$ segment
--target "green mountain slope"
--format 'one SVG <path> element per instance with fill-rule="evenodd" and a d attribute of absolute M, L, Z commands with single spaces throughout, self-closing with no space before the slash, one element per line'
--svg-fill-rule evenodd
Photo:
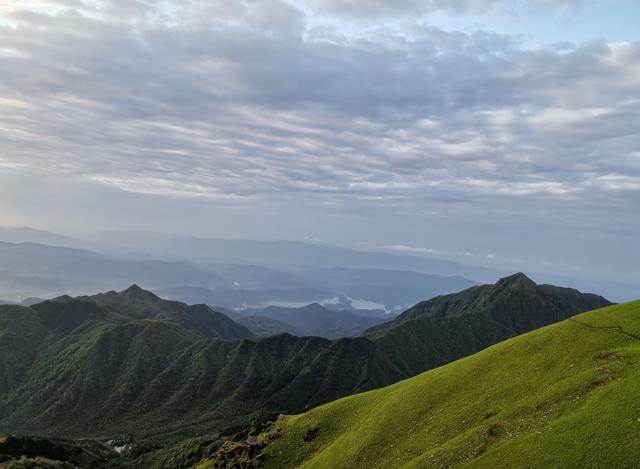
<path fill-rule="evenodd" d="M 493 285 L 484 285 L 472 287 L 459 293 L 441 296 L 419 303 L 391 322 L 369 329 L 365 335 L 375 342 L 381 354 L 380 360 L 391 360 L 402 377 L 408 377 L 478 351 L 488 346 L 543 326 L 557 322 L 579 313 L 612 304 L 600 296 L 582 293 L 576 290 L 548 285 L 538 285 L 521 272 L 502 279 Z"/>
<path fill-rule="evenodd" d="M 255 444 L 252 458 L 261 453 L 264 468 L 302 467 L 307 468 L 541 468 L 635 468 L 640 460 L 640 409 L 636 400 L 640 394 L 640 301 L 590 312 L 498 344 L 474 355 L 385 388 L 341 399 L 303 414 L 279 419 L 269 433 L 261 435 L 257 441 L 270 441 L 264 450 Z M 232 453 L 228 444 L 218 455 L 217 467 L 224 467 L 223 461 Z M 201 463 L 200 468 L 215 467 L 212 460 Z"/>
<path fill-rule="evenodd" d="M 205 305 L 188 305 L 179 302 L 163 300 L 151 293 L 134 285 L 123 291 L 102 293 L 97 295 L 72 298 L 66 296 L 31 306 L 40 313 L 41 320 L 49 327 L 54 328 L 66 327 L 70 331 L 76 327 L 103 322 L 125 323 L 134 320 L 148 319 L 174 321 L 192 331 L 207 337 L 215 337 L 223 339 L 239 339 L 253 335 L 247 328 L 235 322 L 224 314 L 215 311 Z"/>
<path fill-rule="evenodd" d="M 506 338 L 553 321 L 557 317 L 537 313 L 564 301 L 564 309 L 557 312 L 558 321 L 576 312 L 609 304 L 605 299 L 559 288 L 553 297 L 542 297 L 539 288 L 525 288 L 518 281 L 509 283 L 509 300 L 524 305 L 512 315 L 504 315 L 492 307 L 438 320 L 411 319 L 373 332 L 369 337 L 346 338 L 333 341 L 316 337 L 296 337 L 285 334 L 271 337 L 248 337 L 234 341 L 212 338 L 212 330 L 220 331 L 216 314 L 208 308 L 164 301 L 138 288 L 75 299 L 62 298 L 29 307 L 0 306 L 0 356 L 11 358 L 0 363 L 0 431 L 72 437 L 108 436 L 131 433 L 140 438 L 174 439 L 220 430 L 277 412 L 297 412 L 353 393 L 385 386 L 478 350 Z M 227 319 L 239 334 L 248 334 L 247 330 Z M 486 287 L 487 292 L 501 290 L 505 283 Z M 468 290 L 457 295 L 464 298 Z"/>
<path fill-rule="evenodd" d="M 564 315 L 574 313 L 603 299 L 597 295 L 580 293 L 576 290 L 547 285 L 538 285 L 521 272 L 501 279 L 494 285 L 482 285 L 469 288 L 460 294 L 443 295 L 417 304 L 399 316 L 392 324 L 397 324 L 424 317 L 447 318 L 473 314 L 490 314 L 493 319 L 512 321 L 514 317 L 519 320 L 526 319 L 527 313 L 535 308 L 536 314 L 530 316 L 531 321 L 556 321 Z M 531 326 L 536 327 L 534 322 Z"/>

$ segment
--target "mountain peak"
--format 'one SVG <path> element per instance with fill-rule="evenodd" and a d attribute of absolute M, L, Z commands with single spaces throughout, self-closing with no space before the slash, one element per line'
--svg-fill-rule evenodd
<path fill-rule="evenodd" d="M 517 273 L 507 277 L 501 278 L 496 284 L 497 287 L 506 287 L 504 286 L 513 287 L 536 287 L 537 285 L 535 282 L 522 272 Z"/>
<path fill-rule="evenodd" d="M 146 300 L 151 299 L 155 299 L 156 295 L 142 288 L 136 284 L 134 284 L 122 291 L 121 294 L 127 297 L 132 298 L 144 299 Z"/>

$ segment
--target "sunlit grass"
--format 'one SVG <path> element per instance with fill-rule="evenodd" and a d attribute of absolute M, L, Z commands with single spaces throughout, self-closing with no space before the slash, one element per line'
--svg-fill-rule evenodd
<path fill-rule="evenodd" d="M 640 459 L 640 409 L 636 403 L 640 392 L 640 301 L 594 311 L 504 342 L 472 356 L 385 388 L 339 400 L 301 415 L 287 417 L 282 423 L 283 436 L 268 446 L 265 467 L 346 468 L 391 468 L 484 467 L 570 468 L 633 467 Z M 303 438 L 310 428 L 317 429 L 316 438 L 306 443 Z"/>

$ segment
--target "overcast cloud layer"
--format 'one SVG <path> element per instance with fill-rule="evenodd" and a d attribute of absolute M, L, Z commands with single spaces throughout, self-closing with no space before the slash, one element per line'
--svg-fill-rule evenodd
<path fill-rule="evenodd" d="M 496 236 L 514 220 L 522 220 L 530 230 L 549 225 L 576 232 L 607 229 L 624 236 L 631 247 L 640 230 L 640 43 L 610 43 L 603 39 L 577 44 L 569 42 L 534 48 L 524 46 L 518 38 L 485 31 L 466 33 L 436 29 L 423 18 L 432 11 L 482 11 L 510 15 L 531 8 L 570 11 L 581 6 L 579 1 L 514 0 L 400 1 L 311 0 L 307 2 L 261 1 L 96 1 L 66 0 L 39 3 L 4 0 L 0 6 L 0 182 L 46 180 L 52 188 L 72 184 L 80 190 L 141 194 L 247 211 L 247 217 L 278 206 L 279 214 L 316 213 L 335 233 L 339 225 L 331 216 L 368 216 L 382 224 L 392 218 L 397 223 L 418 217 L 441 220 L 489 220 L 496 228 L 485 236 Z M 500 258 L 497 245 L 478 245 L 471 232 L 455 246 L 422 246 L 418 235 L 359 240 L 370 243 L 468 253 L 467 241 L 488 259 Z M 5 198 L 0 205 L 9 220 L 23 207 Z M 599 249 L 596 236 L 581 246 L 585 254 Z M 285 223 L 270 236 L 289 238 Z M 626 259 L 637 254 L 622 253 L 623 246 L 611 256 Z M 631 260 L 622 267 L 626 275 L 634 275 Z M 51 220 L 41 219 L 29 224 L 45 227 Z M 163 209 L 147 215 L 158 219 Z M 345 244 L 357 241 L 345 234 Z"/>
<path fill-rule="evenodd" d="M 581 4 L 582 0 L 398 0 L 394 1 L 376 0 L 310 0 L 308 4 L 314 12 L 343 16 L 351 16 L 358 19 L 376 17 L 405 17 L 426 14 L 438 11 L 449 11 L 461 13 L 486 13 L 506 15 L 517 15 L 525 11 L 537 8 L 568 12 Z"/>

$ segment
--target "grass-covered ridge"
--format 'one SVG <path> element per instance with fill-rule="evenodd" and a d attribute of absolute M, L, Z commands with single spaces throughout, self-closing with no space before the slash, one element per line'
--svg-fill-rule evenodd
<path fill-rule="evenodd" d="M 249 330 L 207 307 L 166 301 L 133 285 L 128 290 L 77 298 L 64 297 L 27 307 L 0 305 L 0 356 L 7 359 L 0 361 L 0 432 L 71 438 L 103 437 L 108 440 L 127 433 L 141 448 L 146 440 L 175 442 L 181 439 L 222 432 L 280 413 L 297 413 L 354 393 L 380 388 L 450 362 L 517 335 L 611 303 L 606 299 L 574 290 L 535 284 L 520 273 L 493 284 L 480 286 L 420 303 L 401 317 L 364 337 L 346 338 L 333 341 L 317 337 L 296 337 L 285 334 L 269 337 L 247 337 L 237 340 L 222 340 L 250 334 Z"/>
<path fill-rule="evenodd" d="M 282 436 L 269 443 L 264 452 L 264 467 L 344 468 L 401 467 L 439 468 L 443 467 L 486 468 L 506 467 L 547 468 L 633 468 L 640 459 L 640 410 L 637 399 L 640 394 L 640 301 L 593 311 L 503 342 L 471 356 L 385 388 L 345 398 L 278 422 Z"/>

